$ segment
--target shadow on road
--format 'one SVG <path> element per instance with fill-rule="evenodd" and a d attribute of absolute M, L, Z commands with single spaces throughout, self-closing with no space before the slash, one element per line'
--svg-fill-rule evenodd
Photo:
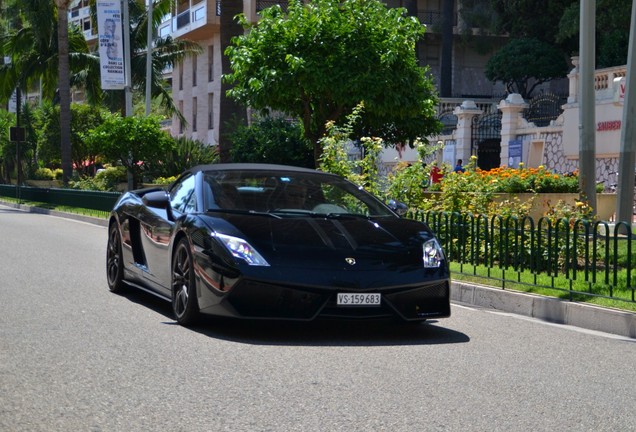
<path fill-rule="evenodd" d="M 415 324 L 406 324 L 388 320 L 319 320 L 311 322 L 243 320 L 205 317 L 201 324 L 191 329 L 210 337 L 248 344 L 260 345 L 311 346 L 385 346 L 451 344 L 469 342 L 470 338 L 465 334 L 443 327 L 444 320 Z"/>
<path fill-rule="evenodd" d="M 244 344 L 261 345 L 309 346 L 384 346 L 417 345 L 452 344 L 469 342 L 470 338 L 465 334 L 444 327 L 444 320 L 433 320 L 418 324 L 397 322 L 392 320 L 331 320 L 323 319 L 310 322 L 249 320 L 203 316 L 199 324 L 188 329 L 210 337 Z M 167 318 L 165 325 L 178 325 L 174 319 L 170 303 L 143 291 L 131 288 L 121 295 L 130 301 L 150 309 Z"/>

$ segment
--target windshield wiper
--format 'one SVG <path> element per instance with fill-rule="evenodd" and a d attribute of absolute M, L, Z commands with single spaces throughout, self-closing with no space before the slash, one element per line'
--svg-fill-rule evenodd
<path fill-rule="evenodd" d="M 282 217 L 275 214 L 268 212 L 250 210 L 232 209 L 216 208 L 208 209 L 207 212 L 216 213 L 226 213 L 244 215 L 250 215 L 265 216 L 279 219 Z"/>

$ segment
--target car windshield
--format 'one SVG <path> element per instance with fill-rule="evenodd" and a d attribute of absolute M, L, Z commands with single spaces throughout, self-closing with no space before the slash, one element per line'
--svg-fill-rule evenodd
<path fill-rule="evenodd" d="M 285 216 L 303 215 L 307 216 L 324 215 L 331 217 L 395 217 L 394 213 L 372 195 L 351 183 L 339 177 L 318 172 L 263 170 L 212 170 L 205 173 L 203 177 L 205 201 L 209 210 L 223 210 L 261 212 Z"/>

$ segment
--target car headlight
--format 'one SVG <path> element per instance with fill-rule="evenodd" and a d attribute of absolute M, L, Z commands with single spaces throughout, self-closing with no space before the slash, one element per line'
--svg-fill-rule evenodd
<path fill-rule="evenodd" d="M 248 242 L 243 239 L 218 233 L 214 233 L 213 236 L 220 240 L 234 257 L 238 258 L 244 261 L 249 265 L 258 266 L 269 266 L 269 264 Z"/>
<path fill-rule="evenodd" d="M 443 251 L 440 245 L 437 240 L 434 238 L 423 243 L 423 263 L 425 268 L 439 268 L 442 264 L 444 257 Z"/>

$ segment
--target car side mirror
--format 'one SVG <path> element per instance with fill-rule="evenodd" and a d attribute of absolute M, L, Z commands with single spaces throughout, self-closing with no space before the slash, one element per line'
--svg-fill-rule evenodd
<path fill-rule="evenodd" d="M 401 202 L 392 199 L 390 200 L 389 200 L 387 204 L 389 208 L 399 215 L 402 216 L 406 214 L 408 208 L 407 205 Z"/>
<path fill-rule="evenodd" d="M 159 190 L 146 193 L 142 198 L 142 202 L 148 207 L 160 209 L 167 209 L 169 205 L 169 197 L 165 190 Z"/>

